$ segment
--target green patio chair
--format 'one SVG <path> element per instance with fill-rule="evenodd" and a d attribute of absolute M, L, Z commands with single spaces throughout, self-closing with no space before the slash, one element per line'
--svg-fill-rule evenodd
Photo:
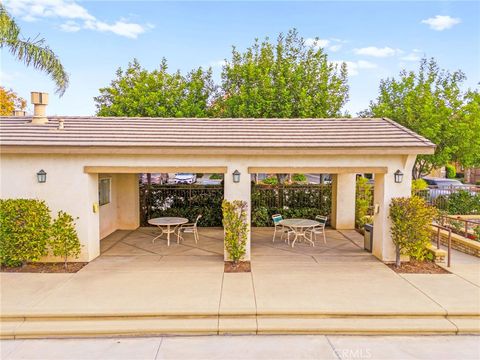
<path fill-rule="evenodd" d="M 286 233 L 287 236 L 287 240 L 285 241 L 289 243 L 289 238 L 290 234 L 294 233 L 293 229 L 290 228 L 282 225 L 280 223 L 283 219 L 282 215 L 278 214 L 275 214 L 271 216 L 274 224 L 274 232 L 272 241 L 274 244 L 277 231 L 281 233 L 281 240 Z"/>
<path fill-rule="evenodd" d="M 317 215 L 315 218 L 320 224 L 311 228 L 307 229 L 305 233 L 311 234 L 310 235 L 310 237 L 313 242 L 317 241 L 316 240 L 316 235 L 319 234 L 323 235 L 324 242 L 326 245 L 326 239 L 325 228 L 328 218 L 327 216 Z"/>

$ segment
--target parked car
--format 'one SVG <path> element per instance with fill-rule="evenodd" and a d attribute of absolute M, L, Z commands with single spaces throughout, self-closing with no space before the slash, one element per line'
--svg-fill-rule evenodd
<path fill-rule="evenodd" d="M 196 174 L 190 173 L 179 173 L 175 174 L 175 184 L 193 184 L 197 181 L 197 177 Z"/>
<path fill-rule="evenodd" d="M 153 184 L 167 184 L 169 179 L 169 175 L 166 173 L 152 173 L 150 177 L 152 185 Z M 144 173 L 145 174 L 141 174 L 141 183 L 145 184 L 148 183 L 148 175 Z"/>
<path fill-rule="evenodd" d="M 435 199 L 440 196 L 448 196 L 452 193 L 461 190 L 465 190 L 469 192 L 469 193 L 473 195 L 477 194 L 472 187 L 464 184 L 458 180 L 454 179 L 438 178 L 430 178 L 427 177 L 423 178 L 427 183 L 429 187 L 428 191 L 430 199 L 434 200 Z"/>

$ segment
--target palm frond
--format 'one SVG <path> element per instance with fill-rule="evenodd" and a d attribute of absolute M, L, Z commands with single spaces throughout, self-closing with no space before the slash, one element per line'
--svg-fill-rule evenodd
<path fill-rule="evenodd" d="M 20 28 L 10 16 L 2 4 L 0 4 L 0 48 L 7 47 L 12 54 L 20 61 L 23 61 L 26 65 L 42 71 L 48 74 L 56 84 L 56 93 L 62 96 L 69 84 L 69 77 L 59 59 L 57 55 L 46 45 L 44 39 L 20 39 Z"/>

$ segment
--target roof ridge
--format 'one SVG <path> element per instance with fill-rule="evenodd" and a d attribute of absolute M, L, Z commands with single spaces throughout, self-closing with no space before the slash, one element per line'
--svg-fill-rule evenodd
<path fill-rule="evenodd" d="M 386 117 L 382 117 L 383 120 L 390 123 L 401 130 L 415 137 L 421 141 L 427 144 L 436 146 L 433 142 L 426 138 L 420 135 L 408 128 L 402 125 L 391 119 Z"/>

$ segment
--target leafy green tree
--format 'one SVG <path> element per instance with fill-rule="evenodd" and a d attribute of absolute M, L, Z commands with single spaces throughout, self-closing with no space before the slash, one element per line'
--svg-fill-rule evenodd
<path fill-rule="evenodd" d="M 47 73 L 55 83 L 57 87 L 56 91 L 61 97 L 64 93 L 69 84 L 69 77 L 56 54 L 45 44 L 45 39 L 41 38 L 37 38 L 31 39 L 21 36 L 19 27 L 14 20 L 8 13 L 3 5 L 0 2 L 0 49 L 7 48 L 18 60 L 23 62 L 28 66 L 32 66 L 37 69 Z"/>
<path fill-rule="evenodd" d="M 428 248 L 431 242 L 431 224 L 438 211 L 433 207 L 428 205 L 423 198 L 416 196 L 406 197 L 393 198 L 390 207 L 390 216 L 392 223 L 391 230 L 392 240 L 396 247 L 396 267 L 401 266 L 400 254 L 407 254 L 412 258 L 421 261 L 427 260 L 429 256 Z"/>
<path fill-rule="evenodd" d="M 185 76 L 178 71 L 174 73 L 168 73 L 167 61 L 163 59 L 159 68 L 152 71 L 143 68 L 135 58 L 125 71 L 119 68 L 116 73 L 116 78 L 111 82 L 110 87 L 100 88 L 100 96 L 94 98 L 99 116 L 153 117 L 205 117 L 209 115 L 208 104 L 215 91 L 215 86 L 212 79 L 211 69 L 204 71 L 201 67 L 190 72 Z"/>
<path fill-rule="evenodd" d="M 380 82 L 380 92 L 378 98 L 371 102 L 368 109 L 360 113 L 361 116 L 372 117 L 388 117 L 427 138 L 437 145 L 434 155 L 421 155 L 417 157 L 413 172 L 413 177 L 417 178 L 429 173 L 432 169 L 443 166 L 450 162 L 457 162 L 467 167 L 480 164 L 480 100 L 478 91 L 462 91 L 461 87 L 466 77 L 461 71 L 450 72 L 445 70 L 441 70 L 434 59 L 421 59 L 419 71 L 401 71 L 398 79 L 388 78 Z"/>
<path fill-rule="evenodd" d="M 223 66 L 222 77 L 221 94 L 213 103 L 214 115 L 221 117 L 288 118 L 333 117 L 342 115 L 341 110 L 348 99 L 347 68 L 345 63 L 338 65 L 328 61 L 327 56 L 322 48 L 316 45 L 307 46 L 303 38 L 294 29 L 289 31 L 286 36 L 280 33 L 275 44 L 267 38 L 261 43 L 256 39 L 253 45 L 242 53 L 233 47 L 231 59 Z"/>
<path fill-rule="evenodd" d="M 51 238 L 49 244 L 54 255 L 57 256 L 61 256 L 64 260 L 64 266 L 66 270 L 68 257 L 73 257 L 77 258 L 81 250 L 81 246 L 75 227 L 75 223 L 73 217 L 67 213 L 59 210 L 57 217 L 54 221 L 51 228 Z"/>

